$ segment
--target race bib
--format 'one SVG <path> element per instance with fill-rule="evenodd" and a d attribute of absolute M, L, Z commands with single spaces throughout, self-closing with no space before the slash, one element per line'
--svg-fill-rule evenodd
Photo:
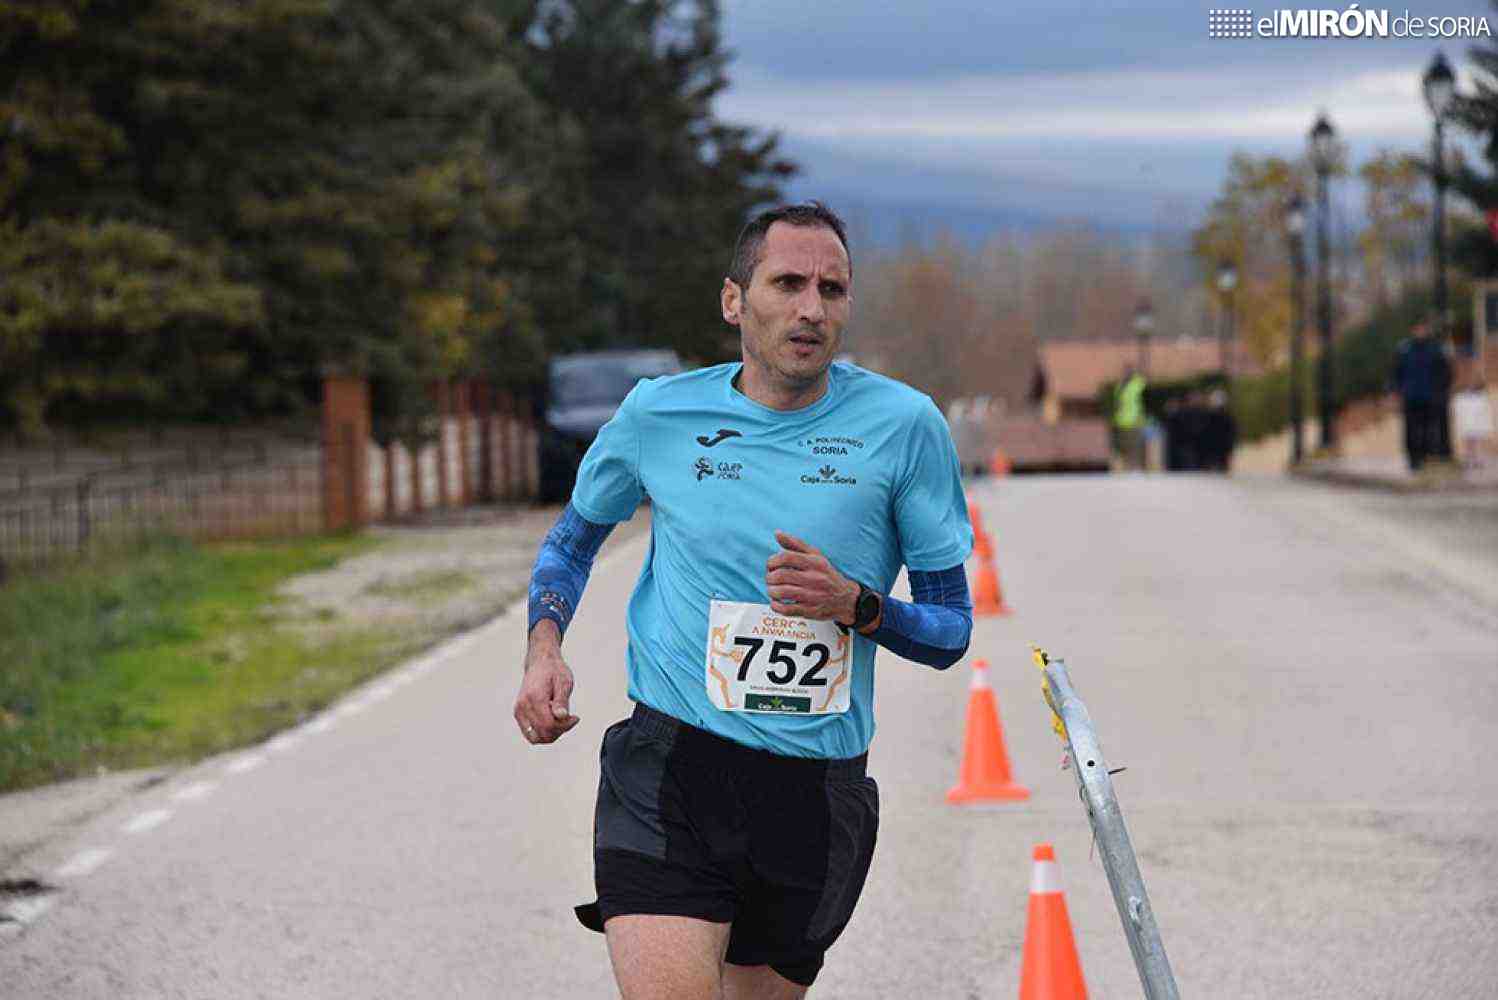
<path fill-rule="evenodd" d="M 719 710 L 791 714 L 825 714 L 846 712 L 850 705 L 852 666 L 852 636 L 835 623 L 785 616 L 773 611 L 769 605 L 713 600 L 710 607 L 705 683 L 709 698 Z"/>

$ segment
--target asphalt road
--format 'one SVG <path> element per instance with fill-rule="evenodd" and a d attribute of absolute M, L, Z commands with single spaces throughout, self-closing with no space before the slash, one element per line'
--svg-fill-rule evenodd
<path fill-rule="evenodd" d="M 1016 777 L 1034 790 L 1029 803 L 973 811 L 946 806 L 961 745 L 968 664 L 940 674 L 881 654 L 872 770 L 881 783 L 884 821 L 864 900 L 813 993 L 825 997 L 1000 998 L 1017 994 L 1032 844 L 1055 842 L 1085 975 L 1095 997 L 1141 994 L 1071 775 L 1063 772 L 1025 644 L 1033 639 L 1065 659 L 1098 727 L 1120 797 L 1183 997 L 1480 997 L 1498 994 L 1498 776 L 1487 755 L 1498 725 L 1498 497 L 1465 497 L 1461 509 L 1275 480 L 1118 476 L 992 480 L 974 487 L 998 546 L 1001 577 L 1014 617 L 978 621 L 971 655 L 989 658 Z M 622 613 L 645 543 L 636 539 L 600 564 L 566 645 L 578 679 L 579 728 L 552 748 L 526 747 L 509 718 L 524 636 L 514 611 L 361 690 L 324 716 L 274 742 L 176 774 L 30 856 L 38 877 L 53 887 L 0 929 L 0 994 L 7 998 L 264 997 L 605 997 L 613 994 L 603 940 L 576 925 L 570 905 L 591 898 L 590 836 L 598 735 L 625 712 Z"/>

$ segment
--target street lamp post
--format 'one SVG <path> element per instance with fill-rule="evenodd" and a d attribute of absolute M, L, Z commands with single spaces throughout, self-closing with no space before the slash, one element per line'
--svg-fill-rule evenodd
<path fill-rule="evenodd" d="M 1150 338 L 1154 330 L 1155 320 L 1152 306 L 1148 298 L 1141 298 L 1135 310 L 1133 321 L 1133 329 L 1138 339 L 1139 352 L 1138 367 L 1141 374 L 1147 377 L 1149 373 L 1149 360 L 1148 347 Z"/>
<path fill-rule="evenodd" d="M 1454 75 L 1443 54 L 1438 51 L 1422 80 L 1423 95 L 1434 120 L 1432 173 L 1435 195 L 1433 209 L 1433 230 L 1435 337 L 1437 344 L 1444 348 L 1451 334 L 1448 321 L 1444 211 L 1444 199 L 1448 180 L 1444 160 L 1443 124 L 1456 96 Z M 1449 410 L 1444 399 L 1438 402 L 1436 456 L 1448 460 L 1452 457 Z"/>
<path fill-rule="evenodd" d="M 1309 135 L 1311 159 L 1317 176 L 1317 238 L 1319 355 L 1317 374 L 1318 411 L 1321 428 L 1320 449 L 1330 451 L 1336 447 L 1335 415 L 1332 394 L 1332 305 L 1330 279 L 1329 212 L 1328 178 L 1337 156 L 1337 135 L 1324 112 L 1318 118 Z"/>
<path fill-rule="evenodd" d="M 1289 414 L 1292 431 L 1292 465 L 1299 465 L 1303 460 L 1303 410 L 1301 370 L 1303 353 L 1302 335 L 1303 329 L 1305 264 L 1303 238 L 1305 215 L 1304 200 L 1297 191 L 1287 203 L 1285 216 L 1291 263 L 1291 311 L 1289 336 L 1290 362 Z"/>
<path fill-rule="evenodd" d="M 1443 124 L 1455 97 L 1454 75 L 1443 54 L 1438 52 L 1424 76 L 1422 83 L 1423 95 L 1434 119 L 1432 174 L 1435 191 L 1433 211 L 1433 243 L 1435 274 L 1436 331 L 1438 338 L 1445 338 L 1450 332 L 1447 327 L 1447 293 L 1444 232 L 1444 200 L 1447 178 L 1444 161 Z"/>
<path fill-rule="evenodd" d="M 1216 279 L 1216 285 L 1222 296 L 1222 318 L 1219 331 L 1220 368 L 1225 375 L 1231 375 L 1231 345 L 1234 334 L 1234 298 L 1233 294 L 1238 278 L 1235 266 L 1231 260 L 1223 259 L 1219 264 Z"/>

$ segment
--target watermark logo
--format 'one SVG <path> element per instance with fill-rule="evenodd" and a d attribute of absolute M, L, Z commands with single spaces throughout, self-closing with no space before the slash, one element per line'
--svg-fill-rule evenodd
<path fill-rule="evenodd" d="M 1362 9 L 1359 3 L 1351 3 L 1344 8 L 1318 9 L 1309 8 L 1268 10 L 1256 18 L 1252 9 L 1238 8 L 1208 9 L 1208 35 L 1213 38 L 1419 38 L 1442 39 L 1492 37 L 1488 16 L 1418 16 L 1406 9 L 1400 12 L 1383 9 Z"/>
<path fill-rule="evenodd" d="M 1229 8 L 1231 9 L 1209 9 L 1208 13 L 1209 37 L 1251 37 L 1253 32 L 1253 17 L 1251 9 Z"/>

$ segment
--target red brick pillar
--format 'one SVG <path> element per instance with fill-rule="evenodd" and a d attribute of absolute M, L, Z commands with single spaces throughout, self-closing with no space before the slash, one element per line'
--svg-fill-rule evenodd
<path fill-rule="evenodd" d="M 454 384 L 453 389 L 457 427 L 458 460 L 457 464 L 459 487 L 457 493 L 460 506 L 467 508 L 473 501 L 472 477 L 473 473 L 470 450 L 472 409 L 471 383 L 465 380 Z"/>
<path fill-rule="evenodd" d="M 503 500 L 509 501 L 515 499 L 516 495 L 514 469 L 514 396 L 508 392 L 503 392 L 499 397 L 497 408 L 500 422 L 500 495 Z"/>
<path fill-rule="evenodd" d="M 535 440 L 537 429 L 537 423 L 534 412 L 534 403 L 531 397 L 523 395 L 517 399 L 517 409 L 521 416 L 521 430 L 519 435 L 521 443 L 521 453 L 518 467 L 520 471 L 519 479 L 522 497 L 527 500 L 535 500 L 539 495 L 539 465 Z"/>
<path fill-rule="evenodd" d="M 369 523 L 368 497 L 369 489 L 368 444 L 370 436 L 370 407 L 368 384 L 363 378 L 331 373 L 324 376 L 322 415 L 322 489 L 324 527 L 331 531 L 361 528 Z"/>
<path fill-rule="evenodd" d="M 384 469 L 384 520 L 390 524 L 398 520 L 399 514 L 397 503 L 396 462 L 396 449 L 399 443 L 389 439 L 382 449 Z"/>
<path fill-rule="evenodd" d="M 423 509 L 423 477 L 421 457 L 422 450 L 419 444 L 405 444 L 410 463 L 411 497 L 411 515 L 419 515 Z"/>
<path fill-rule="evenodd" d="M 489 382 L 477 381 L 472 384 L 479 435 L 478 499 L 482 502 L 492 502 L 495 498 L 494 466 L 493 459 L 493 387 Z"/>
<path fill-rule="evenodd" d="M 451 401 L 450 383 L 444 381 L 437 383 L 435 388 L 438 414 L 437 461 L 438 506 L 445 509 L 451 505 L 451 495 L 449 487 L 449 461 L 447 427 L 452 408 Z"/>

